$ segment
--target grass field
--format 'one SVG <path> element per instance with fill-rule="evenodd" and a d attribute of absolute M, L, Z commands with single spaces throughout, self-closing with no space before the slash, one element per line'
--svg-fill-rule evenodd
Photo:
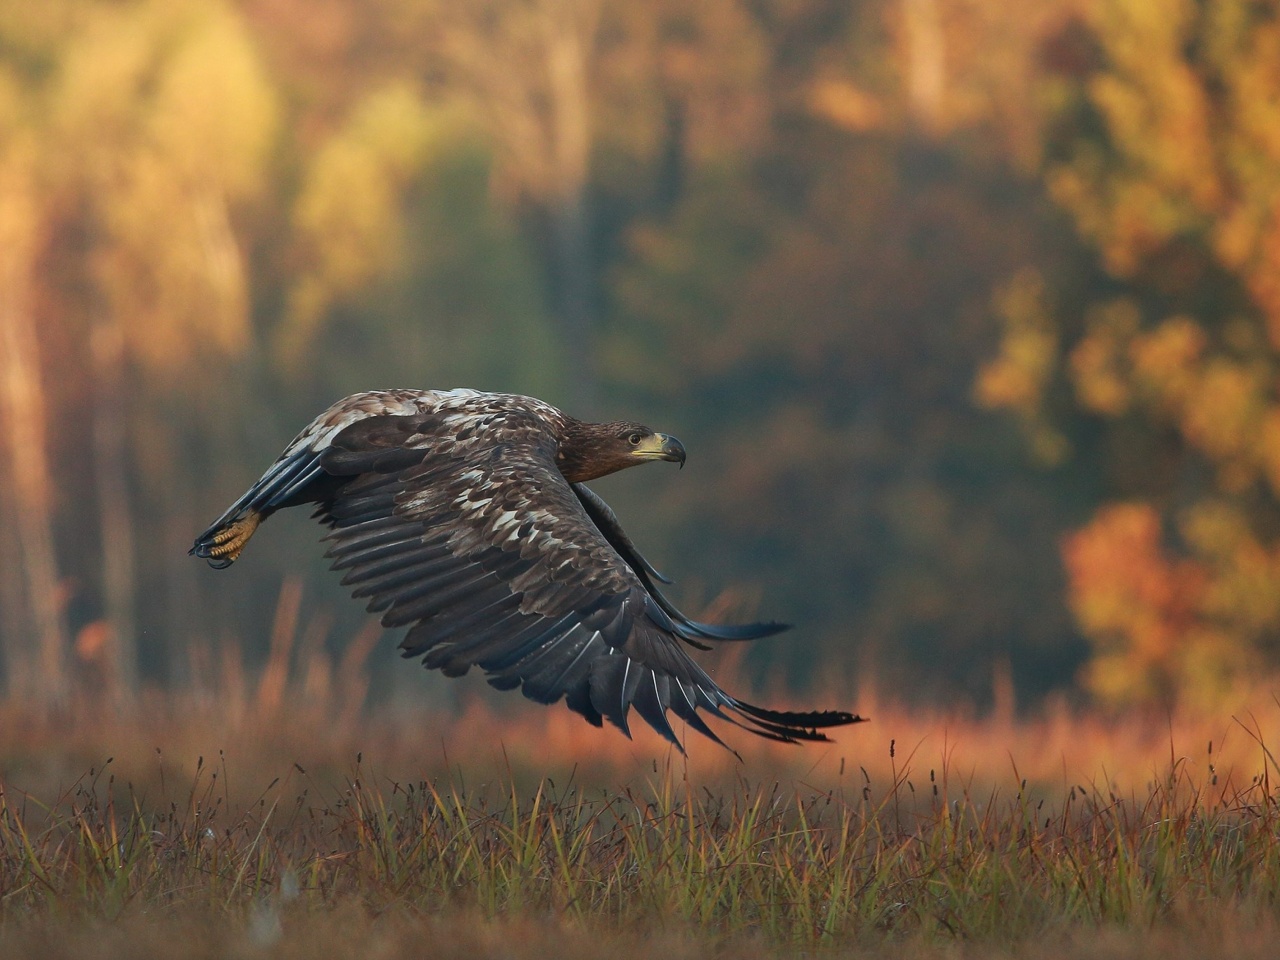
<path fill-rule="evenodd" d="M 840 732 L 833 746 L 802 749 L 732 739 L 743 759 L 694 738 L 684 759 L 655 737 L 594 730 L 572 715 L 482 694 L 459 717 L 386 706 L 369 716 L 343 707 L 343 698 L 273 685 L 269 679 L 215 696 L 151 697 L 136 704 L 51 717 L 8 705 L 0 715 L 0 957 L 572 957 L 845 956 L 982 957 L 1274 956 L 1280 909 L 1280 814 L 1267 730 L 1275 731 L 1280 707 L 1265 691 L 1221 715 L 1097 716 L 1058 707 L 1027 718 L 905 710 L 865 692 L 854 702 L 873 722 Z"/>

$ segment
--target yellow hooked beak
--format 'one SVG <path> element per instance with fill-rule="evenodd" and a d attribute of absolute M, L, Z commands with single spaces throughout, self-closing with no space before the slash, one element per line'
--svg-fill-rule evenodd
<path fill-rule="evenodd" d="M 660 433 L 656 433 L 643 439 L 632 451 L 632 455 L 643 460 L 662 460 L 672 462 L 678 462 L 683 468 L 686 458 L 686 453 L 682 444 L 677 438 Z"/>

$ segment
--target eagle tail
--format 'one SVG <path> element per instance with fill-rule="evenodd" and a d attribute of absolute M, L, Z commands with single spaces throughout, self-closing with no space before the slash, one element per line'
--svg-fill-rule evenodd
<path fill-rule="evenodd" d="M 845 711 L 780 711 L 764 708 L 733 698 L 727 698 L 729 702 L 724 704 L 742 719 L 726 718 L 761 737 L 791 743 L 802 741 L 817 742 L 829 742 L 830 738 L 820 731 L 826 729 L 864 722 L 869 718 Z"/>
<path fill-rule="evenodd" d="M 224 569 L 237 559 L 260 524 L 277 509 L 314 499 L 307 494 L 306 488 L 323 472 L 316 452 L 304 449 L 282 457 L 252 486 L 197 538 L 188 554 L 206 559 L 214 569 Z"/>

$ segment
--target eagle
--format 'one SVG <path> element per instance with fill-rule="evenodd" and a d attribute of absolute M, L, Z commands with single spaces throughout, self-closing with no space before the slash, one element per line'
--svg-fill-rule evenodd
<path fill-rule="evenodd" d="M 686 462 L 681 441 L 634 422 L 585 423 L 534 397 L 466 390 L 400 390 L 362 392 L 338 401 L 307 425 L 259 479 L 197 538 L 190 552 L 219 570 L 235 562 L 263 520 L 280 508 L 313 503 L 316 517 L 329 529 L 327 554 L 351 591 L 388 629 L 406 628 L 401 654 L 454 678 L 479 665 L 494 688 L 519 689 L 534 702 L 565 704 L 599 728 L 606 719 L 628 736 L 631 709 L 683 753 L 669 714 L 723 746 L 702 712 L 778 742 L 828 741 L 823 731 L 864 719 L 846 711 L 789 712 L 757 707 L 722 690 L 684 648 L 710 649 L 710 642 L 753 640 L 787 630 L 784 624 L 711 625 L 685 617 L 657 586 L 671 583 L 642 556 L 609 506 L 585 483 L 647 461 Z"/>

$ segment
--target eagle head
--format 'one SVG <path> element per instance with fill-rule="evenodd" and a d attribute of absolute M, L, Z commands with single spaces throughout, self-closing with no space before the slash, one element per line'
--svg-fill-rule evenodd
<path fill-rule="evenodd" d="M 557 455 L 561 471 L 569 482 L 586 482 L 653 459 L 676 462 L 683 466 L 686 456 L 684 447 L 676 437 L 656 432 L 642 424 L 624 421 L 596 424 L 572 421 L 567 424 Z"/>

